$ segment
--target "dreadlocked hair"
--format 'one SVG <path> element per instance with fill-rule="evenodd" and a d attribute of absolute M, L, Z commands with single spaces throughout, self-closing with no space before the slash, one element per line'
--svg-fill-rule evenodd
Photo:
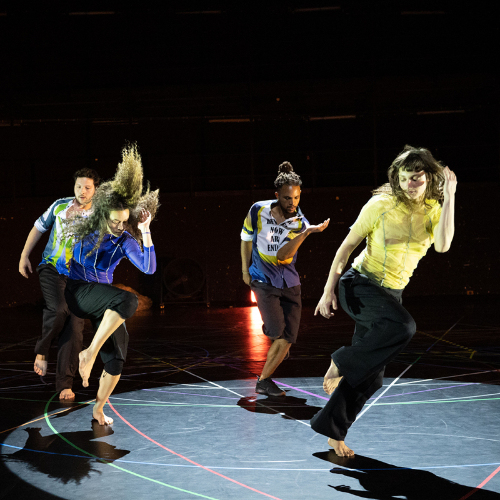
<path fill-rule="evenodd" d="M 287 184 L 293 186 L 302 186 L 302 181 L 300 176 L 295 173 L 292 166 L 290 162 L 286 161 L 279 165 L 278 170 L 278 175 L 274 182 L 274 185 L 278 191 L 280 190 L 283 185 Z"/>
<path fill-rule="evenodd" d="M 87 238 L 92 238 L 93 247 L 87 256 L 95 252 L 108 232 L 108 222 L 111 211 L 129 210 L 129 218 L 125 228 L 139 243 L 142 248 L 142 236 L 138 226 L 143 210 L 151 213 L 151 220 L 153 220 L 159 207 L 159 190 L 150 191 L 149 183 L 143 195 L 143 170 L 141 158 L 135 143 L 122 148 L 122 162 L 118 164 L 117 170 L 113 179 L 102 184 L 98 187 L 92 200 L 92 212 L 87 218 L 77 215 L 73 218 L 67 219 L 63 230 L 65 238 L 72 237 L 75 243 Z"/>
<path fill-rule="evenodd" d="M 428 208 L 432 208 L 427 200 L 435 200 L 442 203 L 443 197 L 443 186 L 444 182 L 443 167 L 433 156 L 431 152 L 425 148 L 416 148 L 409 145 L 405 145 L 404 149 L 396 158 L 388 169 L 388 174 L 389 182 L 379 187 L 372 192 L 374 195 L 381 194 L 386 194 L 394 196 L 397 202 L 404 204 L 413 209 L 415 203 L 406 196 L 400 186 L 399 179 L 399 171 L 412 172 L 412 171 L 419 172 L 424 171 L 426 176 L 427 184 L 424 196 L 424 205 Z"/>

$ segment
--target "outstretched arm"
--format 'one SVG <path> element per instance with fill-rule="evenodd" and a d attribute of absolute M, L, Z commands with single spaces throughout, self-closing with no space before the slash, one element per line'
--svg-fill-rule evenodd
<path fill-rule="evenodd" d="M 455 196 L 457 181 L 456 175 L 446 166 L 443 171 L 445 178 L 443 189 L 444 199 L 440 220 L 436 228 L 434 235 L 434 247 L 436 251 L 440 253 L 447 252 L 450 248 L 454 233 L 455 228 L 454 224 Z"/>
<path fill-rule="evenodd" d="M 361 242 L 364 238 L 360 236 L 352 230 L 351 230 L 339 248 L 336 254 L 332 264 L 327 282 L 324 289 L 324 292 L 315 310 L 314 316 L 319 312 L 324 317 L 328 319 L 335 314 L 331 310 L 331 306 L 335 311 L 337 308 L 337 299 L 335 293 L 335 288 L 339 280 L 344 268 L 348 261 L 350 255 Z"/>
<path fill-rule="evenodd" d="M 36 245 L 40 239 L 43 233 L 39 231 L 36 227 L 33 227 L 30 232 L 28 236 L 23 250 L 21 256 L 19 264 L 19 271 L 23 277 L 28 278 L 28 271 L 32 274 L 32 267 L 29 258 L 31 252 Z"/>
<path fill-rule="evenodd" d="M 327 219 L 321 224 L 313 226 L 309 226 L 306 230 L 298 235 L 278 250 L 277 255 L 277 259 L 280 261 L 285 261 L 293 257 L 297 251 L 308 235 L 315 233 L 321 232 L 328 227 L 330 219 Z"/>

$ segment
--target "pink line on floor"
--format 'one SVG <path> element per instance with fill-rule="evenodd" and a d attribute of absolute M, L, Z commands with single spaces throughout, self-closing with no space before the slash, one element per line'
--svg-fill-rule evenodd
<path fill-rule="evenodd" d="M 276 500 L 282 500 L 276 497 L 258 490 L 235 480 L 199 464 L 188 458 L 170 449 L 159 443 L 140 431 L 129 422 L 114 408 L 112 404 L 108 400 L 108 404 L 117 416 L 131 428 L 136 432 L 153 443 L 171 453 L 201 468 L 205 470 L 241 486 L 255 492 Z"/>

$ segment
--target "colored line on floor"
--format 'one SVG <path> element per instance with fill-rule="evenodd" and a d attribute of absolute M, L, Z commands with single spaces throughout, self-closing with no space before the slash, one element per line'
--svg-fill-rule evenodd
<path fill-rule="evenodd" d="M 397 402 L 391 403 L 393 402 L 383 403 L 377 403 L 376 406 L 402 405 L 425 404 L 436 404 L 455 403 L 472 402 L 500 400 L 500 396 L 496 398 L 492 398 L 458 399 L 452 398 L 454 399 L 448 399 L 430 400 L 424 401 L 402 402 Z"/>
<path fill-rule="evenodd" d="M 374 406 L 379 399 L 396 384 L 399 379 L 414 365 L 417 363 L 420 358 L 419 356 L 412 364 L 411 364 L 405 368 L 398 377 L 394 379 L 392 383 L 376 398 L 375 398 L 373 402 L 368 405 L 368 407 L 366 407 L 358 414 L 357 419 L 358 420 L 373 406 Z"/>
<path fill-rule="evenodd" d="M 46 418 L 46 414 L 44 414 L 44 416 L 38 418 L 30 421 L 11 428 L 6 430 L 0 431 L 0 434 L 2 434 L 22 427 L 38 421 L 42 420 Z M 79 404 L 76 406 L 68 408 L 66 408 L 51 414 L 49 416 L 57 415 L 76 408 L 79 406 L 83 406 L 87 405 L 91 403 L 96 400 L 91 400 L 91 401 Z M 0 398 L 1 399 L 15 399 L 13 398 Z M 47 402 L 45 401 L 36 401 L 39 402 Z M 33 400 L 29 400 L 27 401 L 31 401 Z"/>
<path fill-rule="evenodd" d="M 326 397 L 309 392 L 293 386 L 289 385 L 286 384 L 282 382 L 278 382 L 279 384 L 284 386 L 295 390 L 302 393 L 306 394 L 328 401 L 329 399 L 330 398 Z"/>
<path fill-rule="evenodd" d="M 276 500 L 281 500 L 276 497 L 239 482 L 235 480 L 217 472 L 194 461 L 170 449 L 159 443 L 140 431 L 129 422 L 114 408 L 112 404 L 108 402 L 107 403 L 117 416 L 125 423 L 137 433 L 158 446 L 167 451 L 205 470 L 221 477 L 247 489 Z"/>
<path fill-rule="evenodd" d="M 17 343 L 11 344 L 0 348 L 0 352 L 6 350 L 10 349 L 10 348 L 28 343 L 38 339 L 38 335 L 37 337 L 33 337 L 24 341 Z"/>
<path fill-rule="evenodd" d="M 207 395 L 188 393 L 179 392 L 162 390 L 158 389 L 142 389 L 142 391 L 156 392 L 172 394 L 188 395 L 192 396 L 205 397 L 213 398 L 226 399 L 231 399 L 236 400 L 240 398 L 236 398 L 217 396 Z"/>
<path fill-rule="evenodd" d="M 437 388 L 427 389 L 419 391 L 415 391 L 398 394 L 388 395 L 389 396 L 384 396 L 384 398 L 393 397 L 400 397 L 415 394 L 440 390 L 450 389 L 453 388 L 469 386 L 474 385 L 478 385 L 474 383 L 466 383 L 464 384 L 456 385 Z M 398 386 L 400 385 L 399 383 Z"/>
<path fill-rule="evenodd" d="M 428 348 L 426 352 L 429 352 L 437 343 L 441 341 L 447 342 L 449 341 L 444 341 L 444 337 L 462 320 L 465 316 L 463 316 L 457 320 L 449 329 L 445 331 L 443 335 L 440 337 L 439 338 L 435 337 L 437 340 Z M 467 349 L 469 348 L 464 348 Z"/>
<path fill-rule="evenodd" d="M 116 465 L 94 455 L 80 448 L 61 434 L 54 428 L 49 419 L 49 415 L 47 414 L 47 410 L 52 400 L 56 397 L 58 393 L 55 393 L 47 402 L 44 412 L 44 417 L 48 426 L 57 436 L 68 444 L 82 453 L 103 463 L 119 470 L 135 476 L 175 490 L 180 491 L 211 500 L 220 500 L 205 495 L 174 486 L 139 474 Z"/>
<path fill-rule="evenodd" d="M 423 466 L 390 468 L 353 469 L 345 468 L 350 470 L 369 471 L 377 471 L 388 470 L 392 471 L 407 470 L 428 470 L 454 468 L 479 467 L 488 467 L 500 465 L 497 461 L 496 463 L 476 464 L 446 465 L 434 466 Z M 254 471 L 258 470 L 267 471 L 284 471 L 307 472 L 331 472 L 330 467 L 320 469 L 316 468 L 280 468 L 258 467 L 239 467 L 217 466 L 209 466 L 213 469 Z M 90 458 L 86 455 L 77 455 L 51 452 L 26 448 L 2 443 L 0 443 L 0 448 L 3 447 L 43 454 L 58 456 L 64 456 L 72 458 L 79 458 L 87 460 Z M 119 459 L 113 461 L 127 464 L 148 465 L 162 467 L 191 468 L 198 468 L 194 465 L 182 464 L 170 464 L 154 462 L 148 462 L 134 461 Z"/>
<path fill-rule="evenodd" d="M 446 340 L 441 337 L 438 337 L 431 334 L 425 333 L 427 332 L 418 331 L 418 333 L 437 340 L 438 341 L 446 343 L 454 346 L 464 350 L 468 355 L 470 352 L 470 359 L 472 359 L 473 355 L 478 351 L 471 348 Z M 451 353 L 449 354 L 453 354 L 455 353 Z"/>
<path fill-rule="evenodd" d="M 227 387 L 222 386 L 201 376 L 186 369 L 179 368 L 180 371 L 182 371 L 211 385 L 234 394 L 243 399 L 243 395 Z M 177 368 L 176 366 L 169 362 L 164 361 L 153 357 L 141 352 L 136 351 L 145 356 L 147 356 L 161 363 L 169 365 L 175 368 Z M 301 420 L 290 417 L 293 420 L 306 426 L 310 427 L 311 425 Z M 259 402 L 257 400 L 257 405 L 262 406 Z M 277 415 L 281 412 L 276 411 Z"/>
<path fill-rule="evenodd" d="M 467 494 L 460 499 L 461 500 L 465 500 L 471 496 L 479 490 L 486 484 L 499 472 L 500 472 L 500 467 L 499 467 L 494 471 L 481 483 Z"/>
<path fill-rule="evenodd" d="M 451 375 L 442 377 L 438 377 L 433 379 L 418 379 L 397 384 L 397 386 L 401 386 L 405 385 L 416 384 L 424 383 L 428 381 L 447 380 L 452 378 L 456 378 L 469 376 L 474 375 L 479 375 L 487 373 L 500 372 L 497 368 L 493 370 L 488 370 L 469 373 L 462 373 L 455 375 Z M 473 382 L 476 383 L 478 382 Z"/>

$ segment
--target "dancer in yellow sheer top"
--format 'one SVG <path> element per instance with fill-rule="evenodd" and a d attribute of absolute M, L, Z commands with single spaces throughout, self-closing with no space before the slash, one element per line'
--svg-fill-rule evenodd
<path fill-rule="evenodd" d="M 324 378 L 324 391 L 331 395 L 329 402 L 311 421 L 312 430 L 329 437 L 328 442 L 339 456 L 353 456 L 354 452 L 346 446 L 344 441 L 348 430 L 365 403 L 382 385 L 385 366 L 401 352 L 411 339 L 416 330 L 415 321 L 401 304 L 402 293 L 418 263 L 433 243 L 436 252 L 445 252 L 449 250 L 454 233 L 454 206 L 457 180 L 455 174 L 447 167 L 441 166 L 427 149 L 406 146 L 388 169 L 389 183 L 375 190 L 374 195 L 364 207 L 335 256 L 325 288 L 315 312 L 328 319 L 334 315 L 338 301 L 356 323 L 351 346 L 342 347 L 333 353 L 331 364 Z M 351 253 L 366 237 L 366 247 L 355 259 L 351 268 L 340 277 Z M 339 281 L 338 300 L 334 289 Z"/>

